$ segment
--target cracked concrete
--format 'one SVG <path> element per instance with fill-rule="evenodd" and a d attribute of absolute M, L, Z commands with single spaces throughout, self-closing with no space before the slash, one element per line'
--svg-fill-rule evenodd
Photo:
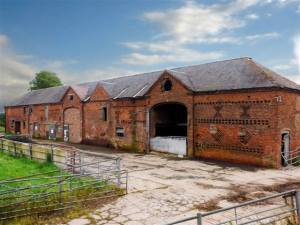
<path fill-rule="evenodd" d="M 198 160 L 180 160 L 163 155 L 157 154 L 149 154 L 145 155 L 121 152 L 115 151 L 93 146 L 77 145 L 78 148 L 99 151 L 108 154 L 112 152 L 116 155 L 122 157 L 122 168 L 128 170 L 129 174 L 128 190 L 128 194 L 119 198 L 113 202 L 105 205 L 91 213 L 91 217 L 95 219 L 96 224 L 147 225 L 163 224 L 187 217 L 196 215 L 197 211 L 195 207 L 200 204 L 216 198 L 221 199 L 231 192 L 233 186 L 246 186 L 250 190 L 256 191 L 256 187 L 288 182 L 290 179 L 296 180 L 300 180 L 300 167 L 291 168 L 280 170 L 267 169 L 235 165 L 218 162 L 210 162 Z M 221 207 L 236 203 L 230 203 L 226 201 L 220 201 Z M 194 224 L 194 221 L 184 224 Z"/>

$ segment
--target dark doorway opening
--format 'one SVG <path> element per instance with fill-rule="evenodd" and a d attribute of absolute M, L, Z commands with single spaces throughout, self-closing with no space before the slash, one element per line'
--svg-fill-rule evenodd
<path fill-rule="evenodd" d="M 161 104 L 154 107 L 153 108 L 151 112 L 151 126 L 153 130 L 151 133 L 152 133 L 152 137 L 159 136 L 177 136 L 186 137 L 187 135 L 187 110 L 185 106 L 181 104 L 175 103 L 169 103 L 165 104 Z"/>
<path fill-rule="evenodd" d="M 285 132 L 281 134 L 281 162 L 282 166 L 287 166 L 288 164 L 289 159 L 290 145 L 290 137 L 289 132 Z"/>
<path fill-rule="evenodd" d="M 15 121 L 15 134 L 20 134 L 21 132 L 21 122 L 19 121 Z"/>

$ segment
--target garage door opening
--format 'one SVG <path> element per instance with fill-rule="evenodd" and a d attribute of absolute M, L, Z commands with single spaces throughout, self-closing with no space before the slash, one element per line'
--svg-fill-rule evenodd
<path fill-rule="evenodd" d="M 162 136 L 164 137 L 169 136 L 173 136 L 186 137 L 187 135 L 187 112 L 186 107 L 180 104 L 162 104 L 164 105 L 159 105 L 153 108 L 152 111 L 152 120 L 154 127 L 154 135 L 152 136 Z"/>
<path fill-rule="evenodd" d="M 177 103 L 167 103 L 165 104 L 160 104 L 153 107 L 150 112 L 150 148 L 153 150 L 183 155 L 186 155 L 186 151 L 187 123 L 187 109 L 184 105 Z"/>

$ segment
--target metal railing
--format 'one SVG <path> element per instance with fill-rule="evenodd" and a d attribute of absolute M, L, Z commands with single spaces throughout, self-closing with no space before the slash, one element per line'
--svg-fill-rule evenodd
<path fill-rule="evenodd" d="M 100 199 L 113 197 L 125 194 L 127 194 L 128 180 L 128 175 L 127 171 L 121 169 L 121 159 L 118 157 L 112 157 L 98 153 L 83 151 L 73 148 L 68 148 L 52 145 L 45 145 L 33 144 L 47 149 L 46 150 L 34 152 L 31 143 L 27 144 L 29 148 L 22 146 L 25 144 L 14 141 L 5 142 L 5 139 L 0 139 L 0 151 L 4 152 L 16 157 L 25 157 L 45 161 L 45 157 L 38 157 L 39 154 L 51 153 L 51 158 L 53 162 L 59 165 L 60 170 L 51 171 L 46 173 L 34 174 L 29 176 L 0 181 L 0 220 L 8 220 L 16 217 L 25 216 L 36 214 L 40 215 L 51 212 L 67 209 L 74 207 L 80 203 L 82 204 Z M 66 154 L 55 154 L 58 148 Z"/>
<path fill-rule="evenodd" d="M 282 152 L 282 157 L 284 160 L 286 166 L 291 165 L 300 165 L 300 148 L 295 149 L 297 150 L 290 151 L 288 158 L 287 156 L 285 156 Z"/>
<path fill-rule="evenodd" d="M 256 200 L 248 201 L 244 203 L 221 209 L 218 209 L 210 212 L 204 213 L 197 213 L 197 215 L 180 220 L 169 223 L 166 225 L 173 225 L 195 220 L 195 224 L 200 225 L 207 225 L 205 224 L 214 225 L 229 225 L 266 224 L 270 224 L 277 221 L 281 221 L 285 219 L 290 221 L 294 221 L 294 225 L 299 223 L 300 209 L 300 191 L 293 190 L 285 192 L 266 197 Z"/>

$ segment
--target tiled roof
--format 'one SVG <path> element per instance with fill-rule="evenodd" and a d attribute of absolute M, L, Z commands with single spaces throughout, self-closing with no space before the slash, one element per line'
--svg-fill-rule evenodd
<path fill-rule="evenodd" d="M 71 86 L 83 101 L 91 95 L 97 84 L 101 85 L 113 99 L 124 98 L 131 98 L 142 97 L 151 87 L 164 71 L 166 71 L 171 74 L 179 80 L 192 91 L 197 92 L 201 92 L 227 90 L 276 87 L 300 90 L 300 86 L 270 70 L 249 58 L 238 58 L 229 60 L 221 61 L 198 65 L 177 68 L 153 72 L 115 78 L 99 81 L 79 84 Z M 29 92 L 13 105 L 23 105 L 60 102 L 64 94 L 67 90 L 67 86 L 50 88 Z"/>
<path fill-rule="evenodd" d="M 10 104 L 10 106 L 29 105 L 39 104 L 50 103 L 48 104 L 60 102 L 63 97 L 68 89 L 70 87 L 68 86 L 57 86 L 59 87 L 54 87 L 36 90 L 28 92 L 19 99 L 12 104 Z"/>

